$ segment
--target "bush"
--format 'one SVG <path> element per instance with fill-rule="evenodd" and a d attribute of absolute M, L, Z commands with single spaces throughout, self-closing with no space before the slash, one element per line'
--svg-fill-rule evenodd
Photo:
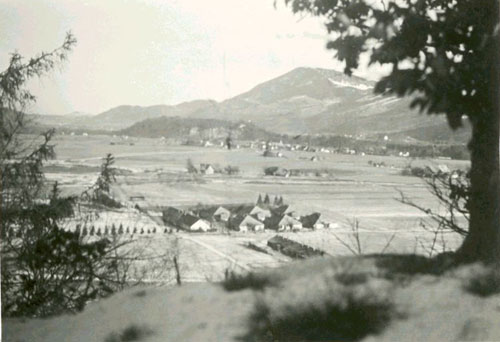
<path fill-rule="evenodd" d="M 234 175 L 239 174 L 240 170 L 238 166 L 233 166 L 229 165 L 224 168 L 224 172 L 229 175 Z"/>
<path fill-rule="evenodd" d="M 243 338 L 247 341 L 358 341 L 371 334 L 380 333 L 396 314 L 391 303 L 384 299 L 380 299 L 374 294 L 370 297 L 357 295 L 351 290 L 341 294 L 332 294 L 332 298 L 325 298 L 319 303 L 314 303 L 299 306 L 289 305 L 286 310 L 278 312 L 263 301 L 257 302 L 250 323 L 249 333 Z"/>
<path fill-rule="evenodd" d="M 466 291 L 472 294 L 476 295 L 480 297 L 486 297 L 500 293 L 500 265 L 494 265 L 496 266 L 491 266 L 481 274 L 475 275 L 466 283 L 464 287 Z"/>
<path fill-rule="evenodd" d="M 108 342 L 120 342 L 139 341 L 153 334 L 153 330 L 146 326 L 139 326 L 133 324 L 123 330 L 121 334 L 112 333 L 103 341 Z"/>

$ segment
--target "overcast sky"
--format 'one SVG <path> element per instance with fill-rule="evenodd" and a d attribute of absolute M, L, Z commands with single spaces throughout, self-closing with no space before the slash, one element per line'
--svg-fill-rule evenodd
<path fill-rule="evenodd" d="M 333 53 L 324 49 L 327 39 L 324 28 L 317 18 L 300 18 L 278 1 L 278 8 L 274 9 L 273 0 L 88 0 L 0 0 L 0 68 L 5 70 L 10 52 L 16 50 L 26 57 L 55 48 L 63 41 L 66 31 L 71 30 L 79 41 L 63 67 L 42 80 L 33 82 L 31 87 L 39 101 L 30 111 L 39 113 L 60 114 L 78 111 L 96 114 L 118 105 L 128 104 L 133 105 L 173 104 L 194 99 L 214 99 L 220 101 L 248 90 L 260 82 L 273 78 L 300 66 L 318 67 L 341 70 L 341 64 L 333 60 Z M 361 75 L 373 79 L 369 74 L 361 71 Z"/>

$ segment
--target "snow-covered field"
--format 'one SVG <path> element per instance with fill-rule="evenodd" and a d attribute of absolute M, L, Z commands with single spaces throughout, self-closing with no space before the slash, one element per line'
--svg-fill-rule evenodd
<path fill-rule="evenodd" d="M 160 143 L 159 139 L 134 139 L 134 145 L 110 145 L 111 137 L 103 136 L 74 137 L 64 136 L 57 139 L 56 151 L 58 158 L 48 165 L 47 179 L 59 182 L 67 193 L 75 194 L 92 184 L 96 179 L 102 159 L 107 153 L 113 153 L 120 173 L 112 190 L 113 197 L 125 204 L 125 208 L 100 212 L 95 216 L 83 214 L 65 223 L 68 229 L 75 229 L 77 222 L 95 230 L 122 226 L 126 236 L 146 243 L 144 248 L 161 251 L 176 241 L 184 276 L 191 281 L 220 280 L 227 268 L 242 271 L 264 267 L 275 267 L 290 260 L 277 253 L 266 254 L 252 250 L 244 245 L 250 242 L 265 246 L 266 240 L 273 236 L 274 232 L 259 234 L 167 234 L 159 216 L 161 206 L 191 206 L 199 203 L 210 204 L 254 202 L 260 194 L 279 195 L 300 214 L 320 212 L 324 221 L 333 223 L 336 228 L 308 232 L 284 234 L 289 238 L 322 250 L 331 255 L 344 255 L 353 253 L 346 245 L 354 241 L 348 220 L 358 219 L 360 227 L 360 245 L 363 253 L 428 253 L 431 245 L 438 251 L 455 248 L 460 242 L 460 237 L 449 234 L 434 239 L 433 234 L 422 229 L 418 223 L 425 215 L 397 201 L 400 190 L 419 203 L 437 209 L 437 203 L 419 179 L 400 175 L 400 169 L 409 163 L 408 158 L 398 157 L 364 156 L 321 153 L 317 162 L 311 162 L 310 157 L 319 153 L 284 151 L 285 158 L 266 158 L 254 149 L 226 150 L 214 147 L 171 146 Z M 241 171 L 237 176 L 192 176 L 186 173 L 186 162 L 188 158 L 196 165 L 203 163 L 238 166 Z M 330 177 L 265 177 L 262 170 L 270 165 L 288 168 L 325 169 L 333 170 Z M 411 165 L 447 163 L 450 169 L 467 167 L 467 163 L 458 161 L 414 160 Z M 377 168 L 369 165 L 368 160 L 378 163 L 384 162 L 388 167 Z M 135 209 L 136 205 L 150 210 L 148 214 Z M 144 200 L 133 200 L 130 196 L 144 196 Z"/>

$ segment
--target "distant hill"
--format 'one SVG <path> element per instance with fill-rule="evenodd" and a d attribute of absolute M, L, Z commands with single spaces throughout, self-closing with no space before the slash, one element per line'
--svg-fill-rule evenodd
<path fill-rule="evenodd" d="M 34 121 L 38 124 L 43 126 L 50 127 L 58 128 L 65 127 L 70 127 L 83 128 L 87 127 L 87 121 L 91 120 L 92 116 L 87 114 L 81 114 L 51 115 L 29 114 L 27 117 Z"/>
<path fill-rule="evenodd" d="M 137 106 L 119 106 L 94 116 L 69 115 L 63 116 L 39 116 L 37 120 L 44 124 L 59 127 L 68 127 L 92 130 L 121 130 L 146 120 L 162 117 L 213 119 L 227 121 L 252 123 L 257 127 L 281 134 L 323 134 L 348 135 L 368 137 L 384 135 L 388 135 L 396 138 L 409 136 L 415 139 L 430 141 L 449 141 L 465 143 L 470 135 L 465 130 L 457 134 L 452 132 L 447 128 L 445 116 L 428 116 L 409 109 L 411 99 L 392 96 L 373 95 L 373 88 L 376 83 L 357 77 L 349 77 L 338 71 L 315 68 L 297 68 L 283 75 L 260 84 L 244 93 L 219 103 L 212 100 L 197 100 L 172 106 L 162 105 L 145 107 Z"/>
<path fill-rule="evenodd" d="M 158 105 L 145 107 L 125 105 L 112 108 L 102 113 L 93 116 L 87 115 L 66 115 L 62 116 L 48 115 L 35 115 L 36 120 L 45 125 L 52 125 L 56 127 L 64 127 L 94 130 L 118 130 L 123 129 L 143 120 L 165 116 L 187 116 L 192 112 L 206 108 L 214 105 L 216 101 L 208 100 L 197 100 L 186 102 L 176 105 Z"/>
<path fill-rule="evenodd" d="M 116 134 L 133 136 L 157 138 L 162 137 L 180 139 L 224 139 L 230 135 L 232 138 L 240 140 L 274 139 L 278 139 L 279 135 L 265 130 L 250 123 L 236 122 L 214 119 L 185 118 L 177 117 L 161 117 L 157 118 L 144 120 L 125 129 L 116 132 Z"/>
<path fill-rule="evenodd" d="M 375 83 L 355 76 L 349 77 L 340 72 L 332 70 L 313 68 L 297 68 L 281 76 L 260 84 L 247 92 L 210 107 L 201 109 L 190 114 L 191 117 L 201 117 L 250 121 L 259 126 L 278 133 L 295 134 L 319 134 L 358 135 L 371 136 L 379 134 L 397 134 L 403 132 L 420 134 L 420 130 L 426 130 L 437 125 L 442 126 L 445 122 L 444 116 L 434 117 L 419 114 L 417 110 L 409 110 L 411 99 L 401 99 L 394 96 L 373 95 L 373 88 Z M 429 139 L 434 139 L 430 134 Z"/>

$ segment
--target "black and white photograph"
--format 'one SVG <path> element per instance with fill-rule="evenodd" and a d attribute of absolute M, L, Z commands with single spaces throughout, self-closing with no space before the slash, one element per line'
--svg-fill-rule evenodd
<path fill-rule="evenodd" d="M 151 342 L 500 341 L 500 0 L 0 0 L 0 178 L 1 342 Z"/>

